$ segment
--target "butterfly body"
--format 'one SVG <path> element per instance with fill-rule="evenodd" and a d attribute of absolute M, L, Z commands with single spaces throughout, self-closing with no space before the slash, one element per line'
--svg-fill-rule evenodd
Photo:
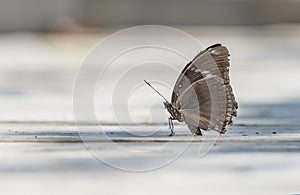
<path fill-rule="evenodd" d="M 235 99 L 232 88 L 230 84 L 229 73 L 229 54 L 228 49 L 220 44 L 215 44 L 202 51 L 184 67 L 175 84 L 170 103 L 155 89 L 146 81 L 145 82 L 161 96 L 165 99 L 164 105 L 170 114 L 169 121 L 169 127 L 171 131 L 170 135 L 174 135 L 174 131 L 173 120 L 177 120 L 180 122 L 185 122 L 193 135 L 202 135 L 201 130 L 214 130 L 220 133 L 226 133 L 226 125 L 232 125 L 232 118 L 237 115 L 238 104 Z"/>
<path fill-rule="evenodd" d="M 178 120 L 179 122 L 183 122 L 184 120 L 184 115 L 177 109 L 173 107 L 173 105 L 168 102 L 164 102 L 165 107 L 168 111 L 170 114 L 172 119 L 174 120 Z"/>
<path fill-rule="evenodd" d="M 185 122 L 193 135 L 202 135 L 201 130 L 214 130 L 220 133 L 225 133 L 226 129 L 225 127 L 232 124 L 232 117 L 237 115 L 237 111 L 238 105 L 236 101 L 230 84 L 229 73 L 229 53 L 226 47 L 219 44 L 215 44 L 202 51 L 191 61 L 185 66 L 176 82 L 169 105 L 165 106 L 170 114 L 169 122 L 171 131 L 171 135 L 174 134 L 172 120 L 177 120 L 180 122 Z"/>

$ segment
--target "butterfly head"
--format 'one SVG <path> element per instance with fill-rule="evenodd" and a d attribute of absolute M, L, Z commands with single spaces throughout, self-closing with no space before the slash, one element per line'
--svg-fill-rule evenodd
<path fill-rule="evenodd" d="M 150 83 L 145 80 L 143 81 L 149 86 L 159 95 L 165 100 L 164 105 L 165 109 L 169 110 L 168 111 L 174 119 L 176 119 L 180 121 L 181 121 L 185 120 L 183 119 L 183 115 L 177 110 L 179 109 L 174 108 L 172 104 L 168 102 L 168 100 L 159 92 L 153 87 L 152 86 Z"/>
<path fill-rule="evenodd" d="M 164 103 L 163 101 L 165 109 L 169 110 L 170 108 L 171 110 L 172 106 L 169 102 L 165 101 Z"/>
<path fill-rule="evenodd" d="M 173 116 L 175 112 L 173 111 L 175 111 L 172 105 L 172 104 L 167 101 L 165 101 L 164 104 L 165 110 L 166 108 L 171 115 L 171 116 L 175 117 Z"/>

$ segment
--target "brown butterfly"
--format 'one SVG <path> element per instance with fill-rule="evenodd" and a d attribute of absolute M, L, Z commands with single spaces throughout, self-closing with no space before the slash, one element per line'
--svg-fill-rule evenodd
<path fill-rule="evenodd" d="M 226 133 L 225 125 L 232 125 L 232 117 L 237 115 L 238 104 L 235 99 L 230 83 L 229 74 L 229 54 L 228 49 L 220 44 L 215 44 L 202 51 L 191 61 L 187 64 L 179 76 L 177 80 L 172 94 L 171 103 L 170 103 L 155 89 L 146 81 L 145 82 L 161 96 L 165 99 L 164 104 L 171 116 L 168 121 L 171 132 L 170 136 L 174 135 L 174 131 L 173 120 L 177 120 L 180 122 L 185 122 L 193 135 L 202 135 L 201 130 L 214 130 L 220 133 Z"/>

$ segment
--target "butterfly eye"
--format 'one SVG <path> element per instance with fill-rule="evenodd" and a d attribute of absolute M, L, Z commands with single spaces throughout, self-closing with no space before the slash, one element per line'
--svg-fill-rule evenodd
<path fill-rule="evenodd" d="M 165 110 L 166 109 L 169 107 L 170 107 L 170 103 L 167 102 L 163 102 Z"/>

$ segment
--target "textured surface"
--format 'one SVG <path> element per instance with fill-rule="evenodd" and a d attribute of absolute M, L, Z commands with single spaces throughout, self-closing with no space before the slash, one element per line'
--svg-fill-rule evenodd
<path fill-rule="evenodd" d="M 68 126 L 45 124 L 21 124 L 17 125 L 1 124 L 0 162 L 1 184 L 1 191 L 7 194 L 63 194 L 70 193 L 74 194 L 99 193 L 116 194 L 120 193 L 124 194 L 141 193 L 139 194 L 162 193 L 182 194 L 180 193 L 231 194 L 290 194 L 299 192 L 298 176 L 300 172 L 300 141 L 299 126 L 258 125 L 254 126 L 234 126 L 228 130 L 227 134 L 221 136 L 211 151 L 204 158 L 197 157 L 202 138 L 195 139 L 183 154 L 164 167 L 148 172 L 133 173 L 119 170 L 108 165 L 93 156 L 81 141 L 76 128 Z M 96 149 L 100 153 L 102 158 L 114 159 L 117 163 L 124 164 L 130 162 L 132 166 L 139 167 L 140 164 L 144 164 L 164 158 L 167 154 L 178 153 L 191 140 L 188 130 L 180 132 L 171 143 L 171 147 L 164 148 L 147 158 L 140 157 L 135 154 L 125 156 L 113 148 L 108 147 L 106 139 L 96 131 L 97 127 L 84 127 L 79 128 L 92 136 L 90 141 L 95 141 Z M 113 138 L 119 146 L 135 149 L 155 148 L 165 142 L 171 141 L 167 132 L 144 138 L 135 138 L 123 132 L 116 132 L 113 127 L 109 126 L 104 129 L 109 133 L 115 133 Z M 140 126 L 141 130 L 148 128 Z"/>

